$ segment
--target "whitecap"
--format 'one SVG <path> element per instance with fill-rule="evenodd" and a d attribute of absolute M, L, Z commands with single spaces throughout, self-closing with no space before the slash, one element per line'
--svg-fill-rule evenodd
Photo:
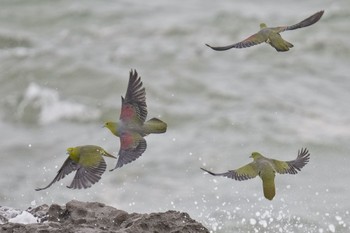
<path fill-rule="evenodd" d="M 23 120 L 34 118 L 37 123 L 44 125 L 59 121 L 63 119 L 74 120 L 87 121 L 97 119 L 101 116 L 101 111 L 95 108 L 89 107 L 83 104 L 69 101 L 65 100 L 62 100 L 57 90 L 52 89 L 39 86 L 35 83 L 30 83 L 25 92 L 22 99 L 19 104 L 17 110 L 16 115 L 18 119 L 23 119 Z"/>

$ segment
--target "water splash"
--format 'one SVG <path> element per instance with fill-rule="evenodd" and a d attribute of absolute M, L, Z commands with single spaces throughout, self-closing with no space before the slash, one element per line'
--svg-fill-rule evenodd
<path fill-rule="evenodd" d="M 101 113 L 98 109 L 86 106 L 80 103 L 71 102 L 66 100 L 62 100 L 59 94 L 56 90 L 48 88 L 42 87 L 34 83 L 30 83 L 25 92 L 21 101 L 19 102 L 16 113 L 16 118 L 22 120 L 26 121 L 27 120 L 36 122 L 42 125 L 49 124 L 64 119 L 72 120 L 87 121 L 96 119 L 100 117 Z"/>

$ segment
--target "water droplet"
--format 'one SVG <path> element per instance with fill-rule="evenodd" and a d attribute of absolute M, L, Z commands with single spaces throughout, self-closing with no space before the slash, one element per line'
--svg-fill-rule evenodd
<path fill-rule="evenodd" d="M 339 216 L 335 216 L 335 217 L 337 221 L 341 221 L 343 219 Z"/>
<path fill-rule="evenodd" d="M 252 219 L 251 217 L 250 222 L 251 225 L 255 225 L 256 223 L 256 221 L 253 217 Z"/>

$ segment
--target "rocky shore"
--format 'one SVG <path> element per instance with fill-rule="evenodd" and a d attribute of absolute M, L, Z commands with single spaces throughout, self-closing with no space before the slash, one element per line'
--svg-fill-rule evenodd
<path fill-rule="evenodd" d="M 25 215 L 29 215 L 30 222 L 34 219 L 36 223 L 30 223 L 25 224 L 20 222 L 20 217 L 10 216 L 9 211 L 0 212 L 0 219 L 3 224 L 0 225 L 0 233 L 20 233 L 24 232 L 31 233 L 85 233 L 96 232 L 107 233 L 111 232 L 120 233 L 144 233 L 148 232 L 153 233 L 209 233 L 209 231 L 201 224 L 190 218 L 190 216 L 186 213 L 171 210 L 166 212 L 145 214 L 133 213 L 130 214 L 122 210 L 96 202 L 82 202 L 74 200 L 69 202 L 64 206 L 53 204 L 50 206 L 46 205 L 42 205 L 35 208 L 24 211 L 21 214 L 17 213 L 17 216 L 22 216 L 22 218 L 29 218 Z"/>

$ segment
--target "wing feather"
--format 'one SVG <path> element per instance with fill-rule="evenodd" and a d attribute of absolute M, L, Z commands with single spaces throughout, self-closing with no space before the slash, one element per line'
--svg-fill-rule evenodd
<path fill-rule="evenodd" d="M 72 183 L 68 186 L 66 187 L 70 188 L 75 189 L 80 189 L 84 188 L 85 189 L 90 187 L 94 184 L 98 182 L 101 178 L 102 175 L 106 169 L 106 164 L 104 160 L 101 155 L 101 158 L 98 164 L 94 165 L 88 166 L 79 165 L 79 167 L 73 179 Z"/>
<path fill-rule="evenodd" d="M 230 45 L 221 47 L 217 47 L 211 46 L 207 44 L 205 45 L 217 51 L 222 51 L 227 50 L 233 48 L 245 48 L 260 44 L 260 43 L 267 42 L 265 41 L 269 38 L 264 34 L 262 33 L 257 33 L 253 35 L 240 42 Z"/>
<path fill-rule="evenodd" d="M 287 30 L 293 30 L 309 26 L 314 24 L 319 21 L 322 16 L 324 13 L 324 11 L 322 10 L 305 19 L 298 23 L 290 26 L 286 26 L 276 27 L 272 29 L 279 33 Z"/>
<path fill-rule="evenodd" d="M 116 165 L 114 169 L 110 170 L 111 171 L 133 161 L 140 157 L 144 152 L 146 150 L 147 146 L 146 140 L 139 134 L 138 133 L 124 132 L 120 137 L 120 141 L 121 145 L 120 147 L 118 160 Z"/>
<path fill-rule="evenodd" d="M 143 84 L 136 70 L 131 70 L 130 72 L 129 81 L 125 98 L 122 97 L 122 108 L 120 116 L 120 120 L 121 120 L 127 123 L 130 122 L 136 122 L 143 123 L 147 116 L 147 112 L 146 97 L 145 88 L 142 86 Z"/>
<path fill-rule="evenodd" d="M 272 160 L 274 166 L 276 171 L 281 174 L 296 174 L 308 163 L 310 158 L 310 154 L 307 148 L 302 148 L 302 149 L 298 151 L 298 155 L 296 159 L 291 161 L 281 161 L 273 159 Z"/>
<path fill-rule="evenodd" d="M 54 183 L 64 178 L 65 176 L 78 169 L 78 164 L 72 160 L 68 157 L 63 164 L 57 173 L 57 174 L 53 180 L 46 186 L 42 188 L 37 188 L 34 190 L 38 191 L 43 190 L 48 188 Z"/>
<path fill-rule="evenodd" d="M 258 174 L 257 168 L 255 163 L 253 162 L 235 170 L 229 170 L 228 172 L 222 173 L 214 173 L 210 171 L 203 168 L 200 168 L 204 171 L 207 172 L 212 175 L 217 176 L 222 176 L 240 181 L 245 180 L 251 179 L 257 176 Z"/>

